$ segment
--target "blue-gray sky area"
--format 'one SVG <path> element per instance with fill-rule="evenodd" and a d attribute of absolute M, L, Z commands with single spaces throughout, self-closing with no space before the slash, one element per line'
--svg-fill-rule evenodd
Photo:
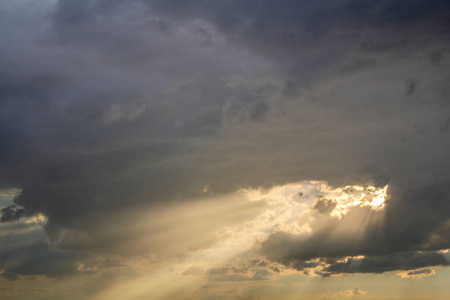
<path fill-rule="evenodd" d="M 126 0 L 2 0 L 0 8 L 0 299 L 364 299 L 450 299 L 450 289 L 446 282 L 450 275 L 450 120 L 450 1 L 410 0 L 315 0 Z"/>

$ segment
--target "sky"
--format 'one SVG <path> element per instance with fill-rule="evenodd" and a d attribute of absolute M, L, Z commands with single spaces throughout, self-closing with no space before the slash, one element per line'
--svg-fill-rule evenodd
<path fill-rule="evenodd" d="M 450 250 L 450 3 L 445 0 L 332 0 L 127 0 L 1 0 L 0 5 L 0 299 L 84 299 L 91 300 L 188 299 L 307 300 L 320 299 L 450 299 Z"/>

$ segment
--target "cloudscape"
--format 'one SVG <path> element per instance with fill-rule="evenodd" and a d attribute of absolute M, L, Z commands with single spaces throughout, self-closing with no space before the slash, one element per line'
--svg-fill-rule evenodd
<path fill-rule="evenodd" d="M 450 299 L 450 248 L 450 5 L 449 1 L 353 0 L 182 0 L 2 0 L 0 6 L 0 299 L 157 299 L 281 299 Z"/>

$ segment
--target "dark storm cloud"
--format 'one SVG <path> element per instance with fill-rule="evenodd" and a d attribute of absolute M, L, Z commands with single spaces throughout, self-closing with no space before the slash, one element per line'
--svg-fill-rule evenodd
<path fill-rule="evenodd" d="M 127 198 L 127 205 L 134 206 L 131 197 L 135 199 L 150 192 L 152 202 L 165 201 L 169 194 L 173 197 L 181 186 L 170 188 L 172 181 L 185 186 L 184 191 L 191 186 L 200 190 L 198 179 L 191 180 L 187 174 L 194 172 L 187 162 L 184 166 L 161 166 L 162 161 L 176 153 L 183 155 L 190 146 L 180 138 L 184 135 L 192 137 L 204 135 L 218 127 L 220 110 L 213 106 L 203 111 L 199 102 L 206 101 L 213 96 L 206 88 L 182 88 L 184 96 L 180 100 L 178 95 L 158 95 L 161 89 L 149 92 L 157 82 L 152 79 L 142 80 L 141 74 L 130 77 L 103 74 L 107 65 L 90 68 L 84 60 L 78 65 L 61 61 L 67 58 L 65 52 L 69 49 L 65 48 L 61 50 L 63 58 L 57 55 L 50 60 L 36 51 L 34 59 L 42 59 L 62 67 L 63 71 L 53 70 L 52 77 L 69 77 L 63 88 L 52 79 L 48 85 L 38 84 L 39 88 L 34 88 L 29 81 L 38 81 L 25 70 L 17 71 L 18 83 L 6 85 L 2 89 L 2 140 L 6 142 L 2 148 L 3 175 L 7 184 L 20 187 L 23 191 L 15 202 L 23 205 L 28 213 L 40 211 L 50 216 L 49 227 L 54 223 L 71 227 L 71 221 L 102 207 L 114 207 L 122 204 L 123 199 Z M 217 75 L 207 71 L 198 78 L 212 89 L 221 89 Z M 102 50 L 108 46 L 108 41 L 99 41 Z M 77 60 L 82 59 L 76 52 L 71 58 Z M 77 20 L 77 9 L 70 18 Z M 150 112 L 145 106 L 150 103 L 153 108 Z M 106 34 L 111 34 L 112 28 L 104 30 Z M 81 1 L 77 6 L 80 10 L 84 7 Z M 114 60 L 112 52 L 105 55 Z M 182 68 L 187 73 L 194 64 L 190 67 Z M 179 105 L 184 98 L 189 101 Z M 194 96 L 199 90 L 203 94 Z M 88 53 L 80 51 L 81 56 Z M 133 49 L 140 47 L 134 44 Z"/>
<path fill-rule="evenodd" d="M 0 221 L 1 222 L 9 222 L 20 219 L 24 213 L 25 211 L 23 208 L 15 205 L 11 205 L 1 209 L 1 213 L 2 215 Z"/>
<path fill-rule="evenodd" d="M 292 26 L 300 27 L 307 31 L 317 34 L 333 25 L 336 20 L 347 20 L 351 25 L 358 24 L 350 22 L 363 22 L 374 26 L 392 23 L 412 22 L 418 19 L 439 13 L 450 6 L 444 1 L 435 1 L 431 3 L 422 1 L 410 1 L 406 3 L 399 1 L 362 1 L 342 0 L 331 3 L 323 1 L 311 1 L 307 0 L 301 1 L 285 0 L 276 2 L 248 0 L 244 1 L 228 1 L 224 3 L 218 3 L 200 0 L 188 1 L 147 1 L 142 1 L 149 4 L 150 9 L 179 18 L 207 18 L 220 27 L 229 30 L 250 30 L 256 39 L 260 38 L 263 31 L 270 31 L 272 26 L 276 26 L 281 30 L 292 29 Z"/>
<path fill-rule="evenodd" d="M 23 247 L 11 252 L 0 252 L 0 267 L 4 270 L 3 277 L 13 280 L 18 279 L 18 275 L 45 275 L 51 277 L 57 277 L 73 275 L 78 273 L 78 262 L 87 256 L 79 253 L 65 253 L 50 251 L 47 244 L 38 244 L 33 246 Z"/>
<path fill-rule="evenodd" d="M 352 183 L 384 185 L 389 181 L 394 194 L 384 222 L 378 223 L 378 214 L 361 209 L 382 227 L 368 223 L 363 242 L 350 240 L 343 234 L 335 254 L 320 249 L 321 256 L 335 256 L 380 250 L 384 253 L 414 249 L 441 249 L 448 246 L 448 227 L 443 226 L 448 215 L 447 194 L 443 186 L 433 187 L 436 182 L 448 181 L 449 141 L 445 132 L 449 113 L 445 89 L 448 82 L 448 1 L 333 1 L 126 1 L 77 1 L 59 0 L 53 8 L 43 2 L 32 9 L 2 3 L 0 26 L 0 187 L 14 187 L 23 190 L 15 200 L 26 216 L 43 212 L 48 218 L 46 229 L 52 244 L 65 249 L 127 252 L 120 241 L 134 238 L 122 220 L 132 223 L 134 212 L 203 197 L 233 192 L 242 187 L 263 186 L 313 179 L 326 180 L 335 185 Z M 287 253 L 266 253 L 274 259 L 314 257 L 320 241 L 334 240 L 323 230 L 305 242 L 308 248 L 289 235 L 286 242 L 303 250 L 288 248 Z M 401 196 L 405 186 L 431 186 L 422 197 Z M 144 242 L 143 248 L 164 250 L 168 242 Z M 425 124 L 429 130 L 418 136 L 413 124 Z M 9 220 L 19 216 L 9 207 L 1 217 Z M 413 217 L 419 219 L 423 227 L 413 224 Z M 201 246 L 211 245 L 211 240 L 201 240 Z M 266 249 L 280 234 L 270 237 Z M 123 234 L 112 234 L 109 225 Z M 139 227 L 139 236 L 146 236 L 146 231 Z M 345 218 L 358 218 L 356 211 Z M 153 226 L 149 233 L 159 237 Z M 144 252 L 130 247 L 129 252 Z M 185 249 L 198 249 L 190 244 Z"/>
<path fill-rule="evenodd" d="M 193 20 L 201 20 L 211 23 L 229 41 L 271 58 L 288 70 L 292 76 L 304 79 L 303 69 L 307 68 L 309 77 L 317 72 L 321 73 L 324 66 L 346 70 L 357 70 L 377 63 L 376 56 L 368 55 L 361 57 L 359 51 L 371 54 L 384 54 L 406 56 L 417 48 L 417 42 L 434 44 L 433 38 L 446 36 L 447 32 L 449 4 L 445 1 L 410 1 L 406 4 L 402 1 L 365 1 L 343 0 L 330 2 L 304 0 L 300 1 L 286 0 L 274 2 L 253 0 L 217 2 L 199 0 L 189 1 L 176 1 L 135 0 L 131 3 L 151 15 L 157 16 L 157 23 L 167 24 L 161 28 L 171 28 L 170 23 L 189 22 Z M 74 4 L 70 1 L 59 1 L 52 18 L 56 29 L 63 39 L 82 41 L 91 36 L 110 37 L 98 23 L 97 15 L 107 16 L 125 10 L 127 6 L 115 1 L 85 1 Z M 442 53 L 442 45 L 438 50 L 432 50 L 433 53 Z"/>
<path fill-rule="evenodd" d="M 4 222 L 0 223 L 0 229 L 1 233 L 0 240 L 0 268 L 2 271 L 1 276 L 10 280 L 15 280 L 20 278 L 20 276 L 35 275 L 45 275 L 49 277 L 60 277 L 73 275 L 79 273 L 78 267 L 81 261 L 85 261 L 92 257 L 88 253 L 68 251 L 63 252 L 51 250 L 47 242 L 44 242 L 47 238 L 42 226 L 43 220 L 34 219 L 22 220 L 14 222 Z"/>
<path fill-rule="evenodd" d="M 2 271 L 1 276 L 7 279 L 12 280 L 20 279 L 20 276 L 39 275 L 43 275 L 49 277 L 64 277 L 89 273 L 95 273 L 107 268 L 123 266 L 121 260 L 106 256 L 96 256 L 84 251 L 60 251 L 51 246 L 46 242 L 47 237 L 42 227 L 44 220 L 33 220 L 28 219 L 17 222 L 8 222 L 0 224 L 1 235 L 0 238 L 0 268 Z"/>
<path fill-rule="evenodd" d="M 371 256 L 360 259 L 349 259 L 345 262 L 332 264 L 325 269 L 326 274 L 355 273 L 381 273 L 389 271 L 418 269 L 426 267 L 439 266 L 447 266 L 450 264 L 443 255 L 439 253 L 398 253 L 398 254 L 383 256 Z M 411 271 L 413 275 L 415 271 Z"/>
<path fill-rule="evenodd" d="M 342 0 L 332 2 L 303 0 L 299 1 L 290 0 L 276 1 L 228 1 L 219 3 L 199 0 L 189 1 L 160 1 L 145 0 L 137 2 L 148 4 L 149 10 L 172 19 L 183 20 L 201 19 L 211 22 L 219 31 L 225 35 L 228 41 L 245 47 L 274 61 L 285 69 L 297 85 L 306 86 L 309 81 L 316 76 L 323 76 L 323 70 L 338 69 L 346 73 L 377 65 L 379 56 L 385 54 L 403 57 L 413 55 L 418 44 L 434 44 L 433 39 L 439 36 L 443 38 L 447 35 L 449 4 L 445 1 L 428 2 L 424 1 L 366 1 Z"/>

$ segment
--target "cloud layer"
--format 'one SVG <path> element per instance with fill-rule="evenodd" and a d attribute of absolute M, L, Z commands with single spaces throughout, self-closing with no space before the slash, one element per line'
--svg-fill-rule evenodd
<path fill-rule="evenodd" d="M 238 221 L 231 216 L 233 210 L 240 210 L 239 221 L 250 219 L 265 206 L 220 198 L 243 188 L 269 187 L 304 180 L 325 180 L 335 187 L 353 184 L 383 186 L 389 184 L 389 200 L 381 211 L 366 207 L 354 207 L 340 219 L 330 214 L 336 207 L 333 199 L 322 199 L 313 206 L 322 219 L 308 236 L 281 231 L 273 234 L 262 245 L 262 253 L 270 259 L 302 269 L 301 265 L 318 259 L 328 263 L 324 274 L 355 272 L 348 266 L 358 259 L 359 272 L 383 272 L 449 264 L 438 250 L 449 249 L 449 128 L 450 113 L 449 22 L 450 6 L 447 1 L 315 1 L 149 1 L 38 1 L 29 8 L 24 1 L 3 1 L 0 10 L 0 187 L 21 189 L 14 206 L 5 205 L 2 211 L 2 222 L 40 214 L 47 218 L 45 229 L 51 250 L 132 255 L 151 252 L 187 252 L 211 245 L 215 239 L 207 231 Z M 218 199 L 209 212 L 199 212 L 204 221 L 201 229 L 191 224 L 197 216 L 184 215 L 173 207 L 189 207 L 201 200 Z M 186 240 L 179 249 L 167 241 L 167 237 L 185 235 L 200 231 L 196 244 Z M 38 271 L 2 267 L 18 274 L 33 274 Z M 149 224 L 143 229 L 143 211 L 149 212 Z M 216 219 L 219 211 L 228 211 L 227 217 Z M 12 255 L 5 252 L 0 260 L 5 261 Z M 42 274 L 53 274 L 51 270 L 40 268 Z M 365 256 L 342 261 L 347 256 Z M 122 246 L 138 240 L 136 246 Z"/>

